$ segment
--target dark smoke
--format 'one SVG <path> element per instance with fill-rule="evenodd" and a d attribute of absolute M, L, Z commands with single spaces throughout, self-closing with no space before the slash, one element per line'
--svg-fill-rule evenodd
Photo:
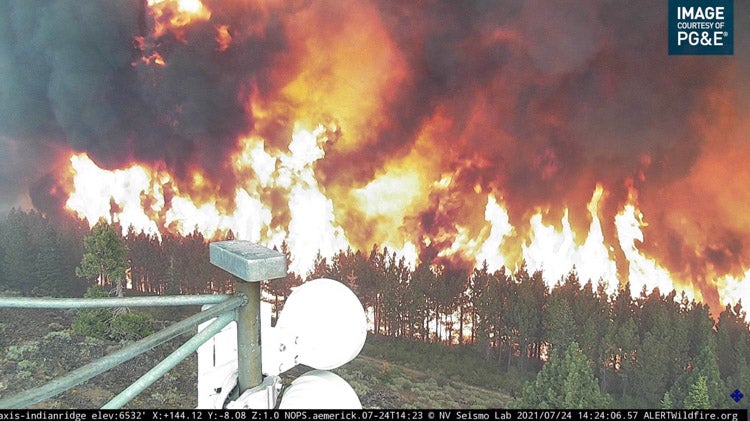
<path fill-rule="evenodd" d="M 585 207 L 597 182 L 604 184 L 610 196 L 603 206 L 602 221 L 611 221 L 627 199 L 630 184 L 642 192 L 640 201 L 651 202 L 649 218 L 659 220 L 660 197 L 651 194 L 689 175 L 706 141 L 695 120 L 708 110 L 707 96 L 715 91 L 728 88 L 747 90 L 749 72 L 731 71 L 737 66 L 748 69 L 748 2 L 735 2 L 735 52 L 733 57 L 668 56 L 666 6 L 643 0 L 632 2 L 590 0 L 581 2 L 535 0 L 508 2 L 479 1 L 415 3 L 378 2 L 381 18 L 410 66 L 410 79 L 400 89 L 401 94 L 386 107 L 388 119 L 375 133 L 363 138 L 360 150 L 341 153 L 332 148 L 320 166 L 327 184 L 335 184 L 350 176 L 364 185 L 387 160 L 406 154 L 416 139 L 416 133 L 439 108 L 453 120 L 449 130 L 434 138 L 434 148 L 444 152 L 443 167 L 451 173 L 465 160 L 491 163 L 476 171 L 464 171 L 450 189 L 465 209 L 483 209 L 486 196 L 471 193 L 476 184 L 504 196 L 518 238 L 525 239 L 525 223 L 536 209 L 551 209 L 545 222 L 556 224 L 567 206 L 576 232 L 587 232 L 590 221 Z M 439 239 L 456 224 L 471 224 L 451 207 L 441 207 L 436 204 L 422 213 L 416 233 Z M 717 268 L 737 270 L 741 246 L 705 245 L 699 257 L 693 251 L 690 259 L 715 262 Z M 604 224 L 609 244 L 617 244 L 613 223 Z M 679 273 L 684 262 L 670 266 Z M 741 115 L 747 112 L 747 102 L 743 102 Z M 655 254 L 665 254 L 655 246 Z M 659 230 L 656 222 L 650 230 Z"/>
<path fill-rule="evenodd" d="M 86 151 L 97 164 L 106 168 L 116 168 L 133 161 L 164 162 L 180 178 L 191 168 L 200 167 L 216 181 L 225 180 L 217 186 L 231 192 L 232 181 L 224 167 L 227 155 L 234 146 L 237 136 L 248 132 L 253 126 L 253 118 L 245 110 L 253 86 L 259 95 L 270 95 L 275 91 L 273 64 L 286 48 L 283 25 L 276 21 L 264 22 L 261 31 L 252 33 L 236 32 L 232 46 L 219 55 L 215 38 L 215 25 L 230 24 L 242 29 L 258 22 L 260 14 L 244 2 L 223 2 L 225 13 L 214 15 L 213 20 L 192 26 L 185 33 L 184 42 L 169 33 L 156 40 L 148 40 L 167 62 L 168 66 L 147 65 L 140 57 L 154 51 L 141 51 L 136 39 L 149 37 L 153 25 L 144 0 L 79 1 L 75 0 L 19 0 L 0 3 L 0 139 L 0 150 L 7 159 L 0 166 L 0 201 L 6 204 L 41 177 L 50 145 L 60 142 L 77 151 Z M 37 207 L 48 207 L 42 202 L 34 202 Z"/>
<path fill-rule="evenodd" d="M 403 229 L 422 246 L 423 259 L 437 259 L 437 248 L 449 245 L 457 234 L 456 225 L 467 226 L 473 236 L 479 235 L 488 192 L 503 198 L 515 230 L 509 254 L 517 253 L 532 214 L 544 209 L 546 223 L 558 224 L 566 206 L 575 232 L 587 232 L 590 221 L 586 207 L 597 182 L 609 193 L 601 208 L 605 239 L 610 246 L 618 244 L 612 220 L 634 189 L 650 225 L 643 230 L 648 240 L 639 246 L 684 279 L 704 283 L 713 270 L 732 274 L 748 264 L 749 229 L 725 224 L 711 203 L 698 206 L 702 198 L 680 199 L 695 193 L 689 180 L 700 161 L 718 142 L 706 137 L 717 97 L 725 98 L 740 122 L 750 111 L 750 1 L 735 1 L 735 56 L 668 56 L 666 2 L 606 0 L 431 1 L 427 2 L 362 1 L 361 8 L 371 8 L 406 67 L 406 75 L 382 105 L 383 111 L 363 133 L 341 133 L 348 147 L 327 143 L 326 157 L 316 163 L 316 173 L 324 191 L 341 193 L 334 204 L 350 238 L 365 242 L 372 228 L 353 211 L 346 212 L 349 189 L 366 185 L 388 163 L 409 153 L 423 130 L 437 114 L 450 120 L 432 140 L 441 171 L 454 175 L 446 191 L 426 192 L 431 204 L 409 216 Z M 280 96 L 280 90 L 301 71 L 306 33 L 337 39 L 353 6 L 336 1 L 296 1 L 204 0 L 213 17 L 157 39 L 148 38 L 154 26 L 144 0 L 9 0 L 0 5 L 0 204 L 15 203 L 32 188 L 35 206 L 42 208 L 50 188 L 49 172 L 60 148 L 87 152 L 100 165 L 112 169 L 133 161 L 162 162 L 179 178 L 198 167 L 208 174 L 214 190 L 231 199 L 235 181 L 227 166 L 238 136 L 253 132 L 264 137 L 269 148 L 285 149 L 292 131 L 296 103 Z M 249 106 L 269 100 L 288 105 L 259 128 Z M 264 199 L 274 205 L 274 225 L 288 223 L 283 194 L 264 191 Z M 233 40 L 227 51 L 218 51 L 216 27 L 227 24 Z M 156 52 L 168 63 L 163 68 L 141 59 Z M 693 218 L 690 237 L 675 221 L 680 217 Z M 726 133 L 740 147 L 748 141 L 743 133 Z M 621 274 L 627 272 L 622 254 L 615 247 Z M 336 61 L 317 50 L 321 62 Z M 362 51 L 373 51 L 381 46 L 361 45 Z M 307 18 L 295 21 L 290 17 L 306 13 Z"/>

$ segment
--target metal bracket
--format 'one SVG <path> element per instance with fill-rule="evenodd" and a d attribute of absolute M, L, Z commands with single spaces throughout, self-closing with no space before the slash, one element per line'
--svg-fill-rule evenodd
<path fill-rule="evenodd" d="M 242 307 L 246 306 L 249 302 L 249 298 L 248 298 L 247 294 L 241 293 L 235 293 L 234 296 L 235 296 L 242 299 Z"/>
<path fill-rule="evenodd" d="M 267 376 L 261 384 L 242 393 L 239 398 L 227 404 L 226 409 L 274 409 L 276 406 L 276 402 L 282 387 L 281 379 L 277 376 Z"/>
<path fill-rule="evenodd" d="M 281 253 L 247 241 L 222 241 L 209 244 L 210 262 L 246 282 L 258 282 L 264 280 L 282 278 L 287 275 L 287 268 L 286 257 Z"/>

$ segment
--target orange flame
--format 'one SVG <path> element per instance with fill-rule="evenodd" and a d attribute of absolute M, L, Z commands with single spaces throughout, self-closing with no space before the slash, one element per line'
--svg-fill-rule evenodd
<path fill-rule="evenodd" d="M 554 227 L 544 225 L 542 221 L 542 213 L 536 213 L 530 220 L 532 237 L 529 245 L 523 245 L 523 254 L 530 270 L 542 270 L 546 281 L 550 285 L 566 276 L 569 272 L 575 268 L 582 280 L 606 281 L 608 286 L 608 292 L 612 293 L 619 284 L 617 276 L 616 263 L 611 256 L 610 250 L 605 243 L 602 231 L 602 226 L 598 215 L 600 202 L 604 194 L 604 190 L 601 185 L 597 185 L 588 206 L 591 222 L 588 235 L 582 243 L 576 241 L 576 235 L 572 229 L 568 219 L 568 210 L 565 210 L 561 223 L 562 231 L 557 231 Z"/>
<path fill-rule="evenodd" d="M 224 24 L 217 27 L 217 31 L 216 40 L 218 44 L 218 51 L 222 52 L 228 49 L 232 42 L 232 36 L 229 29 L 230 29 L 228 25 Z"/>
<path fill-rule="evenodd" d="M 101 218 L 121 225 L 124 232 L 131 225 L 137 230 L 157 235 L 167 230 L 187 234 L 196 229 L 209 239 L 231 230 L 238 238 L 279 244 L 286 239 L 293 254 L 292 270 L 303 274 L 310 269 L 319 247 L 322 254 L 329 257 L 350 245 L 344 230 L 336 220 L 333 203 L 320 188 L 311 164 L 325 156 L 321 144 L 326 142 L 324 126 L 308 131 L 298 128 L 288 146 L 288 152 L 269 152 L 262 139 L 253 137 L 243 139 L 241 148 L 234 156 L 233 167 L 236 174 L 247 176 L 246 183 L 235 191 L 233 211 L 221 210 L 213 200 L 199 201 L 189 192 L 202 189 L 206 181 L 200 172 L 194 172 L 186 186 L 179 186 L 167 171 L 134 165 L 124 169 L 108 171 L 98 167 L 84 153 L 70 156 L 71 190 L 65 206 L 93 225 Z M 612 247 L 605 244 L 598 212 L 606 191 L 598 184 L 587 207 L 592 221 L 586 238 L 580 242 L 568 221 L 568 211 L 564 213 L 559 230 L 542 222 L 542 212 L 529 218 L 529 238 L 519 246 L 530 270 L 542 270 L 546 282 L 551 286 L 575 268 L 582 280 L 606 281 L 609 294 L 624 280 L 618 277 Z M 474 260 L 478 267 L 486 260 L 491 270 L 519 264 L 501 253 L 514 231 L 505 209 L 493 194 L 488 194 L 485 211 L 486 224 L 478 237 L 470 236 L 469 229 L 459 227 L 449 246 L 437 254 L 446 257 L 457 255 Z M 628 260 L 631 291 L 635 296 L 644 288 L 648 291 L 656 287 L 665 292 L 675 287 L 670 273 L 638 249 L 638 243 L 643 242 L 644 217 L 634 203 L 627 203 L 613 221 L 617 231 L 620 248 Z M 415 174 L 397 172 L 351 192 L 353 197 L 359 199 L 367 216 L 375 219 L 388 217 L 405 218 L 405 210 L 413 200 L 407 195 L 401 198 L 397 192 L 420 185 Z M 279 212 L 268 207 L 261 198 L 274 190 L 286 195 L 288 202 L 289 222 L 286 227 L 273 225 L 274 214 Z M 419 261 L 414 243 L 397 235 L 384 244 L 400 252 L 412 267 Z M 722 278 L 722 295 L 734 297 L 739 296 L 750 277 L 750 271 L 743 278 Z M 449 176 L 436 181 L 437 188 L 448 188 L 451 183 Z M 689 297 L 701 298 L 699 292 L 686 288 Z"/>
<path fill-rule="evenodd" d="M 546 57 L 560 48 L 548 48 L 540 37 L 545 19 L 524 8 L 522 21 L 541 22 L 534 31 L 490 19 L 482 28 L 446 27 L 421 18 L 409 7 L 341 3 L 335 7 L 296 7 L 296 2 L 267 2 L 247 8 L 253 12 L 241 28 L 224 10 L 210 10 L 199 0 L 148 0 L 151 32 L 134 40 L 143 55 L 137 64 L 167 66 L 174 48 L 188 48 L 186 38 L 192 25 L 215 32 L 215 45 L 208 43 L 206 58 L 227 58 L 228 67 L 249 55 L 258 72 L 234 71 L 240 84 L 224 84 L 224 68 L 210 68 L 200 80 L 214 82 L 235 97 L 248 118 L 236 131 L 217 123 L 224 137 L 221 171 L 228 172 L 226 185 L 208 170 L 171 168 L 163 162 L 134 164 L 110 171 L 100 168 L 84 154 L 71 155 L 68 209 L 94 224 L 100 218 L 151 233 L 199 231 L 211 239 L 231 230 L 238 238 L 277 245 L 286 240 L 292 252 L 292 270 L 302 274 L 311 268 L 318 250 L 326 257 L 348 246 L 366 250 L 374 243 L 399 251 L 412 266 L 425 257 L 512 268 L 525 260 L 530 270 L 542 270 L 548 286 L 575 269 L 582 280 L 606 281 L 609 293 L 629 280 L 633 295 L 650 289 L 685 289 L 690 297 L 709 299 L 706 288 L 713 288 L 722 302 L 742 297 L 749 301 L 750 275 L 746 261 L 732 262 L 730 272 L 706 257 L 720 240 L 694 217 L 726 219 L 733 232 L 748 233 L 748 218 L 737 209 L 750 198 L 724 186 L 715 169 L 734 174 L 737 186 L 749 173 L 742 164 L 750 154 L 748 143 L 735 140 L 729 160 L 721 141 L 739 125 L 737 117 L 715 123 L 696 121 L 710 144 L 690 169 L 690 175 L 670 182 L 668 147 L 661 145 L 622 155 L 631 160 L 622 171 L 591 169 L 594 159 L 619 160 L 596 135 L 623 111 L 617 107 L 599 115 L 594 112 L 601 96 L 619 96 L 629 85 L 610 69 L 610 54 L 597 54 L 594 42 L 590 54 Z M 157 118 L 188 127 L 178 133 L 207 150 L 214 132 L 171 117 L 191 105 L 193 97 L 157 108 Z M 680 232 L 693 263 L 679 255 L 669 261 L 668 234 L 652 229 L 657 226 Z M 597 66 L 586 81 L 585 107 L 571 111 L 580 66 Z M 695 210 L 685 192 L 697 192 L 716 204 L 710 210 Z M 723 94 L 707 103 L 720 112 L 705 114 L 730 115 Z M 647 178 L 655 172 L 667 180 L 650 188 Z M 597 152 L 578 158 L 587 141 Z M 586 31 L 569 33 L 573 42 L 585 39 Z M 574 129 L 566 127 L 576 118 L 590 122 Z M 202 100 L 224 112 L 213 95 Z M 662 210 L 664 196 L 677 206 Z M 399 31 L 404 22 L 414 23 L 406 33 Z M 521 107 L 525 115 L 504 117 Z M 189 138 L 196 132 L 210 140 Z M 254 48 L 238 52 L 244 44 Z M 577 136 L 592 137 L 578 143 Z M 390 115 L 396 109 L 407 115 Z"/>
<path fill-rule="evenodd" d="M 196 21 L 210 19 L 211 13 L 202 3 L 200 0 L 148 0 L 148 7 L 153 17 L 154 25 L 152 36 L 158 38 L 171 31 L 180 39 L 183 35 L 181 29 Z"/>
<path fill-rule="evenodd" d="M 84 154 L 70 155 L 71 184 L 66 207 L 93 226 L 101 217 L 109 222 L 118 222 L 125 233 L 131 224 L 136 230 L 158 235 L 162 232 L 171 231 L 186 235 L 196 229 L 207 238 L 215 238 L 231 230 L 237 238 L 257 242 L 264 240 L 278 245 L 286 239 L 292 252 L 293 262 L 290 269 L 303 274 L 310 268 L 319 250 L 324 256 L 329 257 L 350 245 L 343 230 L 335 221 L 332 202 L 321 191 L 311 164 L 325 156 L 320 145 L 326 141 L 325 128 L 321 126 L 312 131 L 298 128 L 288 146 L 288 152 L 267 152 L 262 139 L 244 138 L 242 148 L 233 157 L 233 169 L 239 176 L 252 174 L 243 185 L 237 187 L 233 201 L 234 207 L 230 210 L 218 206 L 221 198 L 209 196 L 199 199 L 212 189 L 200 171 L 194 171 L 188 181 L 181 184 L 166 170 L 152 169 L 136 164 L 124 169 L 108 171 L 99 167 Z M 286 211 L 269 209 L 260 197 L 274 192 L 284 195 L 288 202 Z M 272 219 L 280 212 L 288 212 L 289 221 L 287 226 L 273 226 Z"/>

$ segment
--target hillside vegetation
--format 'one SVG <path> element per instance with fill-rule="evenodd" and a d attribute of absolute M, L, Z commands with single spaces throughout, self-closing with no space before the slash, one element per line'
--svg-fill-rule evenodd
<path fill-rule="evenodd" d="M 627 282 L 611 294 L 603 283 L 582 279 L 573 271 L 552 286 L 547 285 L 540 271 L 530 272 L 524 263 L 512 271 L 504 267 L 491 272 L 486 264 L 473 268 L 447 262 L 427 262 L 412 268 L 394 252 L 374 245 L 369 253 L 347 249 L 327 258 L 319 256 L 309 274 L 289 274 L 284 278 L 262 283 L 264 294 L 280 310 L 293 287 L 309 279 L 327 277 L 348 284 L 371 315 L 373 335 L 364 354 L 429 374 L 427 380 L 468 383 L 518 398 L 511 404 L 525 406 L 560 406 L 557 395 L 565 392 L 565 373 L 581 379 L 580 402 L 606 402 L 608 406 L 632 408 L 683 407 L 706 401 L 711 407 L 736 408 L 739 404 L 728 397 L 736 389 L 750 389 L 750 330 L 742 302 L 715 309 L 675 292 L 643 289 L 634 297 Z M 163 234 L 160 238 L 102 222 L 91 228 L 77 220 L 53 221 L 40 213 L 13 211 L 0 224 L 0 288 L 32 296 L 80 296 L 95 283 L 116 295 L 233 293 L 232 276 L 208 262 L 208 242 L 198 231 L 186 236 Z M 150 318 L 141 315 L 127 323 L 103 325 L 104 337 L 133 339 L 149 329 Z M 22 359 L 2 368 L 2 374 L 26 373 L 27 379 L 36 379 L 40 368 Z M 387 381 L 391 367 L 382 368 Z M 289 256 L 284 243 L 279 250 Z M 402 379 L 401 390 L 410 388 Z M 24 346 L 13 341 L 9 346 Z M 166 320 L 157 314 L 154 320 Z M 96 317 L 86 319 L 96 324 Z"/>
<path fill-rule="evenodd" d="M 20 310 L 0 309 L 0 383 L 0 397 L 8 397 L 23 390 L 42 385 L 53 379 L 118 349 L 126 343 L 89 338 L 76 334 L 71 327 L 74 318 L 70 312 L 57 310 Z M 506 407 L 511 398 L 502 393 L 476 386 L 477 378 L 452 378 L 439 371 L 414 369 L 401 364 L 362 354 L 353 361 L 334 371 L 350 383 L 357 393 L 365 408 L 493 408 Z M 35 408 L 99 408 L 162 359 L 188 338 L 184 336 L 136 358 L 62 394 L 36 405 Z M 194 408 L 197 404 L 197 357 L 192 355 L 128 404 L 132 408 Z M 309 368 L 299 367 L 285 377 L 286 383 Z M 367 345 L 366 350 L 376 352 L 380 345 Z M 384 343 L 371 337 L 368 341 Z"/>

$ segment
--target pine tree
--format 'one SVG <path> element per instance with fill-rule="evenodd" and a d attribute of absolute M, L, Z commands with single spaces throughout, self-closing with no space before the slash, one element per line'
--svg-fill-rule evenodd
<path fill-rule="evenodd" d="M 636 362 L 635 358 L 639 344 L 638 329 L 633 318 L 628 316 L 626 320 L 618 325 L 616 320 L 614 335 L 614 343 L 615 355 L 614 357 L 617 375 L 620 381 L 621 393 L 623 397 L 630 393 L 630 386 L 635 377 Z"/>
<path fill-rule="evenodd" d="M 543 409 L 560 408 L 578 409 L 583 408 L 599 408 L 606 407 L 610 402 L 609 395 L 601 393 L 599 386 L 592 372 L 588 360 L 576 342 L 571 342 L 564 353 L 560 352 L 554 353 L 550 360 L 537 375 L 535 381 L 527 383 L 522 390 L 521 403 L 522 407 Z"/>
<path fill-rule="evenodd" d="M 702 349 L 700 353 L 691 363 L 690 370 L 683 373 L 678 377 L 671 389 L 671 394 L 677 403 L 687 407 L 690 391 L 701 377 L 706 386 L 709 405 L 712 407 L 717 407 L 726 401 L 726 397 L 724 393 L 726 389 L 720 375 L 716 354 L 712 346 L 708 345 Z"/>
<path fill-rule="evenodd" d="M 687 351 L 687 331 L 679 312 L 679 306 L 674 302 L 675 292 L 662 297 L 656 287 L 653 292 L 644 299 L 639 325 L 642 335 L 641 345 L 637 352 L 637 360 L 635 376 L 636 380 L 635 396 L 639 402 L 649 406 L 657 406 L 660 398 L 672 386 L 690 361 Z M 676 396 L 672 392 L 671 397 L 676 400 Z"/>
<path fill-rule="evenodd" d="M 62 267 L 62 258 L 57 233 L 49 226 L 48 226 L 42 239 L 42 243 L 36 258 L 35 267 L 35 276 L 38 283 L 36 293 L 42 295 L 56 296 L 63 294 L 71 289 L 63 283 L 65 279 Z"/>
<path fill-rule="evenodd" d="M 728 385 L 732 390 L 745 384 L 750 380 L 750 372 L 747 367 L 750 362 L 750 327 L 746 321 L 746 313 L 742 308 L 742 303 L 738 302 L 735 306 L 727 305 L 724 311 L 720 314 L 717 326 L 717 349 L 719 370 L 723 379 L 727 380 Z"/>
<path fill-rule="evenodd" d="M 565 350 L 574 339 L 576 328 L 569 302 L 561 296 L 560 289 L 558 288 L 553 291 L 548 300 L 545 308 L 544 317 L 545 336 L 554 350 Z"/>
<path fill-rule="evenodd" d="M 665 393 L 660 403 L 660 408 L 663 409 L 673 409 L 673 403 L 670 395 L 669 392 L 665 392 Z"/>
<path fill-rule="evenodd" d="M 509 302 L 509 320 L 511 327 L 517 329 L 517 337 L 520 351 L 519 367 L 524 370 L 529 357 L 538 358 L 539 350 L 543 335 L 543 316 L 540 310 L 544 307 L 547 296 L 547 290 L 539 270 L 530 276 L 525 263 L 523 262 L 514 277 L 516 281 L 514 289 L 515 294 Z"/>
<path fill-rule="evenodd" d="M 93 227 L 91 234 L 84 238 L 84 242 L 85 252 L 82 260 L 80 266 L 76 268 L 76 275 L 82 278 L 95 278 L 99 280 L 100 284 L 105 285 L 111 281 L 122 281 L 124 278 L 124 273 L 127 266 L 127 255 L 128 251 L 121 237 L 110 225 L 102 220 Z"/>
<path fill-rule="evenodd" d="M 745 356 L 739 356 L 737 363 L 737 372 L 732 374 L 726 379 L 726 383 L 728 387 L 728 390 L 733 390 L 743 385 L 750 385 L 750 367 Z M 734 404 L 733 400 L 730 404 Z"/>
<path fill-rule="evenodd" d="M 711 407 L 709 397 L 708 388 L 705 376 L 699 376 L 696 382 L 691 386 L 686 400 L 684 405 L 686 409 L 710 409 Z"/>
<path fill-rule="evenodd" d="M 0 266 L 0 280 L 4 281 L 7 287 L 11 289 L 27 292 L 36 284 L 34 279 L 33 260 L 36 254 L 31 241 L 29 230 L 27 223 L 28 219 L 24 213 L 15 209 L 10 212 L 5 222 L 0 241 L 4 252 Z"/>

